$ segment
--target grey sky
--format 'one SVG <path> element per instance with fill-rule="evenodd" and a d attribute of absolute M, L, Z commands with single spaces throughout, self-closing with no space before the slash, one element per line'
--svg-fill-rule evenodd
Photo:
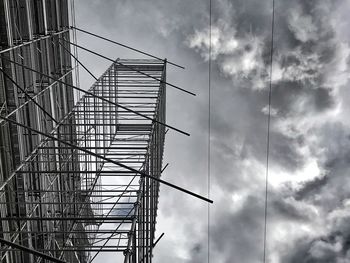
<path fill-rule="evenodd" d="M 275 40 L 272 103 L 268 230 L 268 262 L 350 262 L 349 241 L 350 201 L 348 167 L 350 152 L 348 91 L 349 43 L 349 0 L 326 1 L 276 0 Z M 212 81 L 212 171 L 211 193 L 215 203 L 211 208 L 211 262 L 219 263 L 244 262 L 251 263 L 262 262 L 267 114 L 266 116 L 271 22 L 271 1 L 251 0 L 213 0 L 212 37 L 213 50 Z M 165 160 L 171 164 L 164 175 L 166 180 L 205 195 L 207 190 L 208 81 L 208 1 L 196 0 L 101 1 L 76 0 L 77 26 L 168 59 L 185 66 L 186 71 L 168 66 L 167 81 L 197 93 L 195 98 L 168 87 L 167 122 L 192 134 L 189 138 L 172 132 L 167 134 Z M 166 233 L 154 252 L 154 262 L 181 262 L 192 263 L 207 262 L 206 218 L 207 204 L 162 185 L 157 230 L 157 234 Z M 133 58 L 139 55 L 79 33 L 77 42 L 113 58 Z M 101 74 L 110 63 L 81 52 L 80 59 L 97 75 Z M 81 86 L 88 87 L 93 81 L 87 74 L 81 74 Z M 112 254 L 105 254 L 99 262 L 114 262 Z"/>

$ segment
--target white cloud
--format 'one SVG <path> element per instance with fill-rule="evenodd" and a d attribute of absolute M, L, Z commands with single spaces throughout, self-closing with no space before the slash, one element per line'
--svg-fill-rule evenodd
<path fill-rule="evenodd" d="M 232 33 L 232 30 L 224 32 L 224 30 L 218 26 L 212 26 L 211 33 L 211 49 L 212 59 L 216 59 L 220 55 L 224 55 L 233 54 L 237 50 L 239 46 L 239 42 L 234 36 L 234 30 Z M 206 28 L 202 30 L 196 30 L 193 35 L 189 36 L 186 43 L 190 48 L 193 48 L 199 52 L 203 58 L 208 59 L 210 42 L 210 35 L 209 28 Z"/>
<path fill-rule="evenodd" d="M 302 9 L 299 5 L 293 9 L 292 8 L 290 12 L 287 19 L 289 28 L 294 32 L 296 38 L 302 42 L 306 42 L 312 40 L 317 40 L 319 36 L 318 35 L 318 29 L 316 25 L 314 23 L 312 16 L 303 14 Z"/>
<path fill-rule="evenodd" d="M 271 107 L 270 106 L 270 115 L 274 117 L 275 115 L 276 117 L 278 113 L 278 109 Z M 265 114 L 266 115 L 268 115 L 269 113 L 269 105 L 265 105 L 262 109 L 261 112 Z"/>
<path fill-rule="evenodd" d="M 283 187 L 287 183 L 295 189 L 298 189 L 300 185 L 303 185 L 303 183 L 314 180 L 323 176 L 323 171 L 319 166 L 316 159 L 312 158 L 309 158 L 304 166 L 298 168 L 298 170 L 293 173 L 287 170 L 283 170 L 279 168 L 275 168 L 271 167 L 270 171 L 269 180 L 270 184 L 276 187 Z M 308 158 L 306 155 L 305 158 Z"/>

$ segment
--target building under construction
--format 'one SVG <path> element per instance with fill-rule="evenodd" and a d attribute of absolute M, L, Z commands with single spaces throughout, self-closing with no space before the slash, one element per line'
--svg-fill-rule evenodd
<path fill-rule="evenodd" d="M 134 60 L 112 59 L 104 57 L 77 44 L 74 14 L 74 0 L 0 0 L 0 220 L 0 262 L 78 262 L 82 263 L 96 261 L 102 253 L 112 252 L 115 262 L 152 262 L 153 249 L 159 238 L 155 236 L 156 221 L 160 183 L 164 184 L 206 201 L 211 201 L 187 190 L 160 179 L 166 129 L 171 129 L 181 133 L 185 133 L 165 123 L 166 85 L 183 90 L 166 82 L 166 64 L 174 64 L 150 55 L 152 59 Z M 79 60 L 77 54 L 78 47 L 111 61 L 110 67 L 97 79 Z M 88 71 L 97 81 L 89 88 L 79 87 L 78 66 Z"/>

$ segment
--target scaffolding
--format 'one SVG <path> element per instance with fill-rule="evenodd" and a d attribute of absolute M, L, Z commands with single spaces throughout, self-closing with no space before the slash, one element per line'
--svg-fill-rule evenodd
<path fill-rule="evenodd" d="M 77 87 L 79 83 L 77 70 L 78 61 L 71 62 L 71 57 L 77 58 L 77 51 L 74 47 L 71 54 L 70 39 L 76 44 L 75 32 L 70 26 L 69 19 L 74 26 L 74 8 L 73 1 L 60 0 L 28 1 L 17 1 L 1 0 L 0 5 L 0 116 L 0 216 L 0 262 L 91 262 L 102 252 L 120 252 L 120 262 L 150 262 L 154 243 L 155 222 L 158 200 L 159 182 L 151 180 L 151 176 L 159 179 L 161 172 L 165 127 L 159 124 L 165 122 L 165 84 L 155 78 L 165 81 L 165 62 L 157 60 L 120 60 L 112 64 L 87 92 Z"/>
<path fill-rule="evenodd" d="M 156 221 L 160 183 L 164 184 L 208 202 L 213 201 L 161 179 L 165 134 L 168 129 L 187 135 L 189 134 L 167 124 L 165 119 L 167 86 L 195 95 L 166 81 L 166 64 L 180 66 L 150 55 L 153 59 L 110 59 L 76 44 L 76 29 L 119 45 L 115 42 L 75 27 L 74 0 L 20 0 L 16 1 L 0 0 L 0 262 L 8 263 L 17 262 L 62 262 L 85 263 L 94 261 L 103 253 L 112 252 L 116 262 L 133 263 L 152 263 L 153 249 L 161 237 L 155 237 Z M 78 60 L 77 47 L 111 61 L 111 65 L 98 79 Z M 97 80 L 87 91 L 79 86 L 79 64 Z"/>
<path fill-rule="evenodd" d="M 27 134 L 42 136 L 42 140 L 31 154 L 25 157 L 25 161 L 14 171 L 14 175 L 1 190 L 2 222 L 4 237 L 13 242 L 28 246 L 68 262 L 89 262 L 95 259 L 100 252 L 121 252 L 121 262 L 150 262 L 152 255 L 159 190 L 159 182 L 141 175 L 147 174 L 158 179 L 161 174 L 165 132 L 165 126 L 156 122 L 165 122 L 165 84 L 154 79 L 165 81 L 165 63 L 154 60 L 119 60 L 124 66 L 113 63 L 71 110 L 61 120 L 48 134 L 8 119 L 3 128 L 14 123 Z M 23 251 L 4 246 L 1 251 L 3 260 L 7 257 L 25 258 Z M 20 179 L 25 181 L 24 187 L 20 188 L 14 183 Z M 30 262 L 40 261 L 41 257 L 35 257 Z M 136 72 L 135 69 L 152 77 Z"/>

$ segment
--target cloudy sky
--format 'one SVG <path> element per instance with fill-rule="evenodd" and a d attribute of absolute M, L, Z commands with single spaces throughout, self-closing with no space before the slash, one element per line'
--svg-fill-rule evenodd
<path fill-rule="evenodd" d="M 350 115 L 348 81 L 350 27 L 350 0 L 276 0 L 272 90 L 267 236 L 267 261 L 273 263 L 350 262 L 350 178 L 349 174 L 350 146 Z M 250 0 L 212 0 L 212 26 L 211 197 L 215 203 L 211 206 L 210 243 L 210 263 L 249 263 L 262 262 L 263 250 L 268 89 L 270 76 L 271 14 L 272 1 Z M 76 0 L 76 12 L 77 26 L 154 54 L 185 66 L 185 70 L 168 66 L 167 78 L 169 82 L 195 92 L 197 96 L 193 97 L 168 87 L 167 123 L 192 133 L 190 138 L 170 131 L 166 139 L 165 163 L 171 163 L 164 174 L 164 179 L 207 196 L 208 96 L 209 0 L 144 0 L 140 1 L 124 0 Z M 207 262 L 207 203 L 162 185 L 156 236 L 165 233 L 154 252 L 154 263 L 171 262 L 198 263 Z M 137 58 L 142 56 L 79 33 L 77 42 L 113 58 Z M 103 72 L 110 63 L 80 51 L 80 59 L 98 76 Z M 81 85 L 88 88 L 93 81 L 88 75 L 81 73 Z M 112 254 L 106 254 L 98 262 L 114 262 Z"/>

